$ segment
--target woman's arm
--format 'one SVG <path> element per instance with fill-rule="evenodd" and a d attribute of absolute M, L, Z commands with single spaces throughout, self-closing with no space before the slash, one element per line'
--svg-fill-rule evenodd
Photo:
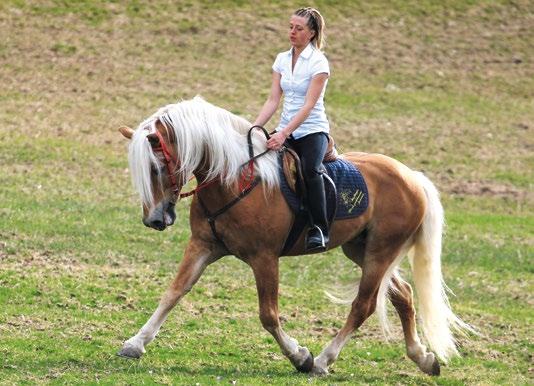
<path fill-rule="evenodd" d="M 270 119 L 277 109 L 282 95 L 282 90 L 280 84 L 281 74 L 273 70 L 272 77 L 272 82 L 271 87 L 270 94 L 267 100 L 261 110 L 253 125 L 264 126 Z"/>
<path fill-rule="evenodd" d="M 298 112 L 288 124 L 287 126 L 277 133 L 271 136 L 270 140 L 267 143 L 268 148 L 274 150 L 280 149 L 288 136 L 302 124 L 308 117 L 320 96 L 326 81 L 329 75 L 326 73 L 320 73 L 313 77 L 311 81 L 306 95 L 304 104 Z"/>

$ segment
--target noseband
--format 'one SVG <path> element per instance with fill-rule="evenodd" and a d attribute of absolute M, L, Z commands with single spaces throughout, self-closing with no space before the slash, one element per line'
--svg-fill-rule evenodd
<path fill-rule="evenodd" d="M 171 184 L 173 189 L 173 193 L 176 195 L 180 190 L 176 181 L 175 171 L 178 167 L 178 162 L 177 158 L 172 155 L 167 146 L 161 133 L 156 129 L 155 133 L 158 138 L 160 146 L 152 149 L 155 151 L 161 151 L 164 157 L 167 170 Z M 174 168 L 171 166 L 174 162 Z"/>

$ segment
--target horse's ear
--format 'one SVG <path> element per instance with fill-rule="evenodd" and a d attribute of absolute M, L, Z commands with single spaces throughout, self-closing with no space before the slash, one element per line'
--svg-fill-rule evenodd
<path fill-rule="evenodd" d="M 118 130 L 125 138 L 130 139 L 133 137 L 134 131 L 134 130 L 129 127 L 125 126 L 121 126 Z"/>
<path fill-rule="evenodd" d="M 148 134 L 146 138 L 148 138 L 147 139 L 153 148 L 154 147 L 159 146 L 160 142 L 159 137 L 154 133 L 150 133 L 152 134 Z"/>

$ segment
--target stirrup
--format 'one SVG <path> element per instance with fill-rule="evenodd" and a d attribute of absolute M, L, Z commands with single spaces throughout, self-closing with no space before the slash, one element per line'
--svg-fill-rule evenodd
<path fill-rule="evenodd" d="M 317 252 L 326 250 L 326 246 L 329 240 L 324 236 L 323 232 L 319 226 L 315 225 L 308 230 L 305 241 L 305 252 Z M 310 237 L 310 233 L 315 231 L 317 230 L 319 234 L 313 236 L 315 237 Z"/>

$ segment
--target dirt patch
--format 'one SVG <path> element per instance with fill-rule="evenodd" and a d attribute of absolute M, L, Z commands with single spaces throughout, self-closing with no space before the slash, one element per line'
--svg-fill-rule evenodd
<path fill-rule="evenodd" d="M 504 197 L 522 201 L 527 200 L 532 201 L 534 198 L 529 191 L 520 189 L 509 185 L 491 182 L 471 181 L 455 181 L 444 185 L 444 191 L 451 194 L 462 195 L 472 195 L 483 196 Z"/>

